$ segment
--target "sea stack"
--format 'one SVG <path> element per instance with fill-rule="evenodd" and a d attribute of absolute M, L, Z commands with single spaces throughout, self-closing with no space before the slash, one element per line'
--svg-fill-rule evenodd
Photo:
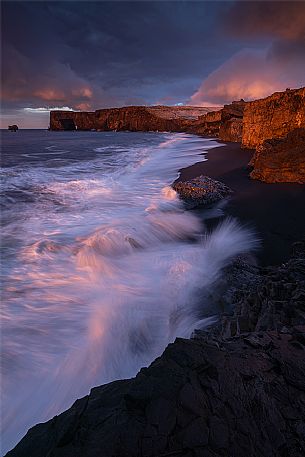
<path fill-rule="evenodd" d="M 8 126 L 8 130 L 11 131 L 16 132 L 18 129 L 18 127 L 15 123 L 14 125 L 10 125 Z"/>

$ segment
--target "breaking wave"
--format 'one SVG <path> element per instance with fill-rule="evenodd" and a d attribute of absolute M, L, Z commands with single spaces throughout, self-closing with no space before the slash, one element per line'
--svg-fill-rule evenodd
<path fill-rule="evenodd" d="M 128 146 L 129 136 L 125 133 L 125 143 L 115 148 L 116 134 L 107 135 L 114 144 L 100 145 L 101 137 L 97 136 L 93 159 L 47 167 L 43 157 L 35 167 L 24 164 L 6 169 L 6 193 L 21 191 L 26 186 L 31 201 L 15 196 L 14 210 L 6 205 L 4 233 L 6 263 L 3 299 L 4 356 L 3 373 L 5 396 L 3 405 L 5 442 L 6 449 L 15 444 L 30 426 L 48 419 L 71 405 L 76 398 L 87 394 L 92 386 L 135 375 L 141 366 L 146 366 L 177 337 L 189 337 L 195 328 L 202 328 L 214 319 L 214 315 L 204 318 L 208 304 L 196 301 L 197 291 L 210 289 L 224 267 L 236 255 L 255 248 L 254 235 L 233 220 L 225 219 L 211 233 L 206 230 L 203 219 L 190 212 L 186 212 L 170 184 L 176 177 L 180 168 L 205 159 L 198 154 L 215 146 L 213 141 L 182 134 L 153 136 L 154 144 L 150 147 L 145 135 L 139 136 L 139 145 Z M 47 150 L 63 152 L 64 147 L 59 144 Z M 20 217 L 14 216 L 15 207 L 19 208 Z"/>

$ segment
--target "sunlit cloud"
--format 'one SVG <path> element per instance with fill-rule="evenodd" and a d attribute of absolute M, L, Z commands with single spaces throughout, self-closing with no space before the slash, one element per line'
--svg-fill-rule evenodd
<path fill-rule="evenodd" d="M 93 91 L 88 87 L 83 87 L 81 88 L 80 88 L 72 90 L 72 95 L 75 97 L 92 98 L 93 94 Z"/>
<path fill-rule="evenodd" d="M 34 96 L 43 100 L 49 100 L 47 101 L 56 100 L 61 100 L 61 101 L 65 99 L 65 94 L 63 91 L 55 89 L 49 88 L 44 88 L 46 89 L 41 89 L 34 92 Z"/>
<path fill-rule="evenodd" d="M 77 105 L 76 106 L 76 110 L 85 111 L 89 111 L 91 109 L 91 105 L 88 103 L 81 103 Z"/>
<path fill-rule="evenodd" d="M 201 85 L 191 98 L 191 104 L 204 106 L 211 103 L 229 103 L 233 100 L 238 100 L 242 98 L 246 100 L 250 100 L 262 98 L 267 96 L 274 92 L 285 90 L 287 87 L 292 88 L 301 87 L 304 83 L 305 63 L 291 54 L 279 57 L 278 55 L 272 53 L 272 48 L 268 48 L 264 50 L 244 49 L 233 56 L 203 80 Z"/>

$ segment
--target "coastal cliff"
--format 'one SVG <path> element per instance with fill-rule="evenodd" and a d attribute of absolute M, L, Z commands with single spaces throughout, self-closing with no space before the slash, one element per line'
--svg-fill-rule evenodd
<path fill-rule="evenodd" d="M 154 106 L 150 107 L 140 106 L 129 106 L 129 107 L 102 109 L 92 112 L 50 111 L 50 130 L 76 130 L 118 131 L 122 130 L 133 131 L 165 131 L 178 132 L 187 131 L 190 124 L 201 115 L 211 111 L 212 108 L 207 107 L 177 106 L 170 107 L 164 106 Z"/>
<path fill-rule="evenodd" d="M 305 419 L 304 405 L 305 399 L 304 381 L 305 375 L 304 357 L 305 345 L 304 295 L 305 278 L 305 243 L 295 243 L 293 255 L 287 263 L 278 267 L 260 268 L 249 265 L 240 258 L 227 267 L 224 278 L 216 288 L 219 293 L 215 298 L 225 305 L 235 304 L 234 313 L 220 316 L 218 325 L 205 331 L 197 331 L 191 340 L 178 339 L 167 347 L 163 354 L 147 368 L 143 368 L 134 379 L 117 381 L 92 389 L 89 395 L 75 402 L 70 409 L 47 422 L 34 426 L 7 457 L 90 457 L 109 456 L 124 457 L 189 456 L 220 457 L 232 455 L 239 457 L 264 457 L 303 456 L 305 452 L 304 423 Z"/>
<path fill-rule="evenodd" d="M 298 128 L 305 127 L 305 87 L 293 90 L 288 89 L 284 92 L 277 92 L 266 98 L 246 103 L 243 118 L 243 123 L 242 146 L 246 148 L 255 148 L 260 145 L 266 140 L 276 138 L 276 139 L 284 137 L 291 131 Z"/>
<path fill-rule="evenodd" d="M 249 174 L 251 178 L 260 180 L 271 183 L 280 182 L 290 182 L 305 183 L 305 128 L 300 128 L 290 132 L 284 137 L 280 139 L 275 139 L 265 140 L 262 144 L 258 146 L 254 155 L 250 163 L 253 167 L 253 171 Z"/>
<path fill-rule="evenodd" d="M 241 142 L 243 148 L 256 149 L 255 155 L 250 163 L 253 167 L 250 177 L 267 182 L 291 182 L 304 183 L 305 156 L 304 151 L 304 138 L 302 133 L 296 133 L 297 129 L 305 128 L 305 87 L 298 89 L 288 89 L 284 92 L 277 92 L 268 97 L 251 102 L 235 101 L 218 109 L 206 107 L 178 106 L 133 106 L 118 108 L 101 109 L 94 112 L 50 111 L 50 130 L 62 130 L 133 131 L 140 131 L 183 132 L 215 137 L 225 142 Z"/>
<path fill-rule="evenodd" d="M 251 178 L 270 183 L 281 182 L 286 182 L 305 183 L 305 138 L 304 134 L 305 120 L 305 88 L 293 90 L 288 89 L 284 92 L 278 92 L 266 98 L 247 103 L 244 111 L 243 122 L 242 146 L 248 148 L 256 148 L 256 151 L 250 163 L 254 170 L 250 174 Z"/>
<path fill-rule="evenodd" d="M 226 105 L 221 109 L 213 111 L 198 117 L 198 119 L 189 123 L 186 127 L 189 132 L 210 136 L 219 137 L 219 139 L 225 141 L 240 142 L 242 138 L 242 121 L 244 108 L 246 103 L 242 100 L 238 101 L 234 101 L 230 104 Z"/>

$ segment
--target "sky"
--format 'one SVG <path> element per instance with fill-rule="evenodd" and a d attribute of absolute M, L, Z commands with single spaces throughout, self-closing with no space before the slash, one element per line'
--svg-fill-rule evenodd
<path fill-rule="evenodd" d="M 305 86 L 305 1 L 278 1 L 139 1 L 135 2 L 51 1 L 3 1 L 1 5 L 2 34 L 1 39 L 1 129 L 15 123 L 22 128 L 47 128 L 50 109 L 94 110 L 99 108 L 131 105 L 180 104 L 207 106 L 221 105 L 242 98 L 246 100 L 261 98 L 279 90 Z"/>

